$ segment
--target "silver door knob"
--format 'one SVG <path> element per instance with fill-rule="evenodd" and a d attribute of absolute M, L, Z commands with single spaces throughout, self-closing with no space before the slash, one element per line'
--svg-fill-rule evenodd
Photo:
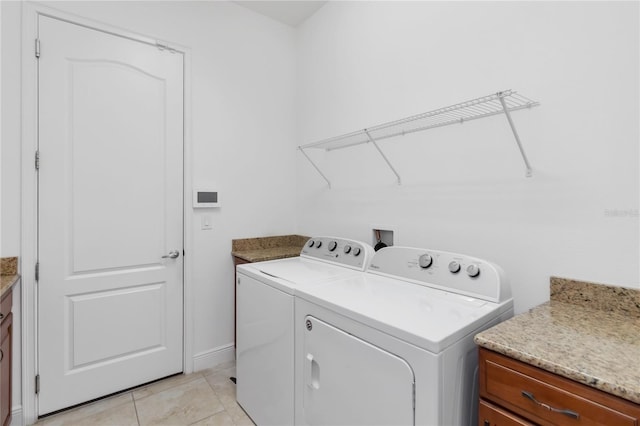
<path fill-rule="evenodd" d="M 165 255 L 161 257 L 163 258 L 169 258 L 174 259 L 178 257 L 179 257 L 179 251 L 175 250 L 171 251 L 170 251 L 168 255 Z"/>

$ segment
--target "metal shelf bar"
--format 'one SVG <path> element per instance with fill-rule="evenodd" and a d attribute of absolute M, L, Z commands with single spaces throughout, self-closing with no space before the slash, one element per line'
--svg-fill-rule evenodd
<path fill-rule="evenodd" d="M 372 142 L 398 179 L 398 183 L 402 182 L 400 176 L 378 145 L 379 141 L 434 128 L 455 124 L 462 124 L 467 121 L 505 113 L 526 167 L 526 175 L 531 176 L 532 170 L 515 127 L 510 113 L 522 109 L 538 106 L 539 102 L 530 99 L 512 90 L 506 90 L 486 96 L 394 121 L 382 124 L 339 136 L 304 145 L 298 147 L 330 186 L 330 182 L 304 150 L 311 148 L 322 149 L 330 151 L 359 145 Z"/>
<path fill-rule="evenodd" d="M 371 136 L 369 132 L 365 129 L 364 130 L 365 134 L 366 134 L 370 141 L 375 147 L 383 158 L 392 171 L 396 176 L 398 185 L 401 185 L 401 180 L 400 176 L 397 172 L 396 170 L 390 162 L 387 157 L 380 148 L 376 142 Z"/>
<path fill-rule="evenodd" d="M 303 147 L 299 147 L 299 149 L 302 153 L 313 166 L 317 171 L 324 179 L 327 183 L 329 188 L 331 188 L 331 183 L 329 180 L 305 151 Z"/>
<path fill-rule="evenodd" d="M 518 147 L 522 156 L 526 169 L 526 174 L 525 172 L 526 177 L 532 177 L 532 169 L 529 162 L 525 152 L 523 148 L 518 134 L 512 119 L 510 113 L 509 109 L 503 97 L 499 97 L 500 101 L 502 104 L 504 111 L 506 117 L 513 133 Z"/>

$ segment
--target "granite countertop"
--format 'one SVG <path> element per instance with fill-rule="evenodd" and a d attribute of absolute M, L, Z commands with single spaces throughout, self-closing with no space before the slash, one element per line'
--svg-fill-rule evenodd
<path fill-rule="evenodd" d="M 15 275 L 4 275 L 0 276 L 0 298 L 16 284 L 20 278 L 21 277 L 17 274 L 13 274 Z"/>
<path fill-rule="evenodd" d="M 301 249 L 309 238 L 305 236 L 295 235 L 285 235 L 283 236 L 261 237 L 257 238 L 237 239 L 232 240 L 232 255 L 249 262 L 257 262 L 299 256 Z"/>
<path fill-rule="evenodd" d="M 17 273 L 17 265 L 18 257 L 9 257 L 0 259 L 0 298 L 15 285 L 18 281 L 20 277 Z"/>
<path fill-rule="evenodd" d="M 475 341 L 478 345 L 548 371 L 634 402 L 640 404 L 640 290 L 609 286 L 551 277 L 551 300 L 526 312 L 512 318 L 475 336 Z"/>

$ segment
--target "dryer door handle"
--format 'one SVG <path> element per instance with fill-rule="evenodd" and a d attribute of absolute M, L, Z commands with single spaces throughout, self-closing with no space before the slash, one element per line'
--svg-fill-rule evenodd
<path fill-rule="evenodd" d="M 305 375 L 306 385 L 310 388 L 316 390 L 320 388 L 319 377 L 320 373 L 319 369 L 319 365 L 312 354 L 308 353 L 305 358 Z"/>

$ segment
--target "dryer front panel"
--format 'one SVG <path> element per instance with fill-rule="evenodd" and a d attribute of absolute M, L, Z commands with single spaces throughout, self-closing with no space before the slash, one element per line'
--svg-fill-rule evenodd
<path fill-rule="evenodd" d="M 303 352 L 303 406 L 305 423 L 309 425 L 414 425 L 414 391 L 415 380 L 413 371 L 407 362 L 401 358 L 339 329 L 313 316 L 305 316 Z"/>
<path fill-rule="evenodd" d="M 294 409 L 293 332 L 293 297 L 249 276 L 239 274 L 237 281 L 237 346 L 236 351 L 237 401 L 257 425 L 292 425 Z"/>

